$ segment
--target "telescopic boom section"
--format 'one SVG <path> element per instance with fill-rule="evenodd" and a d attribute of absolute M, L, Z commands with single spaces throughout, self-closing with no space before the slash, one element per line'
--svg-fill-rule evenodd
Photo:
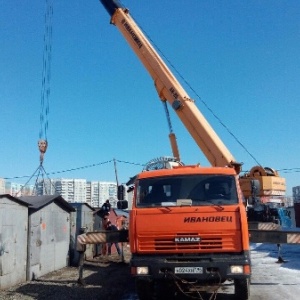
<path fill-rule="evenodd" d="M 199 110 L 192 99 L 188 95 L 159 55 L 130 15 L 128 10 L 116 0 L 99 0 L 103 5 L 111 16 L 111 23 L 115 25 L 121 32 L 126 40 L 152 77 L 159 96 L 162 101 L 167 101 L 172 107 L 208 160 L 212 166 L 222 167 L 227 166 L 234 167 L 239 174 L 241 164 L 235 161 L 235 159 Z"/>

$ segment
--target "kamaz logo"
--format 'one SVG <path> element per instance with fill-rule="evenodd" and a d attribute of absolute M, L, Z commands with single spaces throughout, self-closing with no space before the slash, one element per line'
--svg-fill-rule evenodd
<path fill-rule="evenodd" d="M 175 242 L 178 243 L 199 243 L 201 242 L 201 238 L 199 237 L 175 237 Z"/>

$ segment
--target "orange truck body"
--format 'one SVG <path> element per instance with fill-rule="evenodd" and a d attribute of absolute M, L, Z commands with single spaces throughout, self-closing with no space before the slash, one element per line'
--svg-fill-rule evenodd
<path fill-rule="evenodd" d="M 164 285 L 175 276 L 177 280 L 196 283 L 201 286 L 209 284 L 218 284 L 227 280 L 232 280 L 248 282 L 251 274 L 248 224 L 245 207 L 242 200 L 242 195 L 239 185 L 238 177 L 233 168 L 213 167 L 203 167 L 196 166 L 183 166 L 167 169 L 141 172 L 136 179 L 133 204 L 130 214 L 129 240 L 132 254 L 131 265 L 131 272 L 136 277 L 138 292 L 142 295 L 154 282 L 165 281 Z M 197 186 L 205 187 L 209 181 L 219 179 L 226 181 L 230 178 L 233 183 L 231 187 L 234 200 L 228 198 L 224 200 L 208 200 L 204 198 L 201 191 L 196 191 Z M 144 204 L 141 195 L 141 188 L 146 180 L 150 186 L 162 182 L 165 186 L 169 186 L 166 191 L 168 195 L 163 199 L 156 198 L 149 203 Z M 240 266 L 240 271 L 236 274 L 233 266 Z M 179 201 L 183 194 L 191 198 Z M 177 188 L 180 184 L 184 185 L 185 192 L 181 192 L 183 187 Z M 172 195 L 172 188 L 176 189 L 176 195 Z M 199 195 L 199 199 L 195 199 L 193 194 Z M 248 299 L 242 296 L 238 299 Z M 151 293 L 152 288 L 146 293 Z M 190 181 L 184 181 L 186 177 Z M 141 300 L 145 298 L 140 295 Z M 174 187 L 169 187 L 174 183 Z M 144 272 L 144 268 L 149 271 Z"/>

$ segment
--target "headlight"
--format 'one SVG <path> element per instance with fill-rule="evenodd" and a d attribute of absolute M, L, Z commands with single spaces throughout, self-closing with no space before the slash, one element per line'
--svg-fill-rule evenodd
<path fill-rule="evenodd" d="M 145 275 L 149 274 L 149 270 L 148 267 L 137 267 L 136 270 L 137 274 L 140 275 Z"/>
<path fill-rule="evenodd" d="M 232 265 L 230 268 L 231 273 L 238 274 L 242 274 L 243 272 L 243 266 L 241 265 Z"/>

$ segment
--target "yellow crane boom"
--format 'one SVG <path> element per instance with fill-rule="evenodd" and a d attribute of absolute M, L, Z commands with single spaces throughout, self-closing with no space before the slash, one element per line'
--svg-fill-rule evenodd
<path fill-rule="evenodd" d="M 111 16 L 111 23 L 117 27 L 140 60 L 152 78 L 159 97 L 163 102 L 167 102 L 174 110 L 196 143 L 212 166 L 221 167 L 227 166 L 235 168 L 238 175 L 241 170 L 241 163 L 237 161 L 196 106 L 193 99 L 192 100 L 146 37 L 134 20 L 130 15 L 129 10 L 122 5 L 118 0 L 99 0 L 103 5 Z M 252 192 L 251 187 L 251 181 L 257 179 L 260 183 L 260 191 L 257 195 L 284 195 L 286 190 L 285 179 L 279 176 L 277 172 L 269 172 L 270 168 L 264 168 L 260 166 L 255 166 L 246 174 L 240 177 L 240 184 L 245 197 L 250 197 Z M 170 137 L 173 153 L 177 147 L 175 135 Z"/>
<path fill-rule="evenodd" d="M 129 10 L 125 8 L 117 1 L 100 0 L 111 16 L 111 23 L 117 27 L 149 73 L 153 80 L 159 97 L 163 101 L 167 101 L 172 107 L 208 160 L 212 166 L 240 166 L 233 156 L 195 105 L 194 101 L 189 96 L 153 47 L 130 15 Z"/>

